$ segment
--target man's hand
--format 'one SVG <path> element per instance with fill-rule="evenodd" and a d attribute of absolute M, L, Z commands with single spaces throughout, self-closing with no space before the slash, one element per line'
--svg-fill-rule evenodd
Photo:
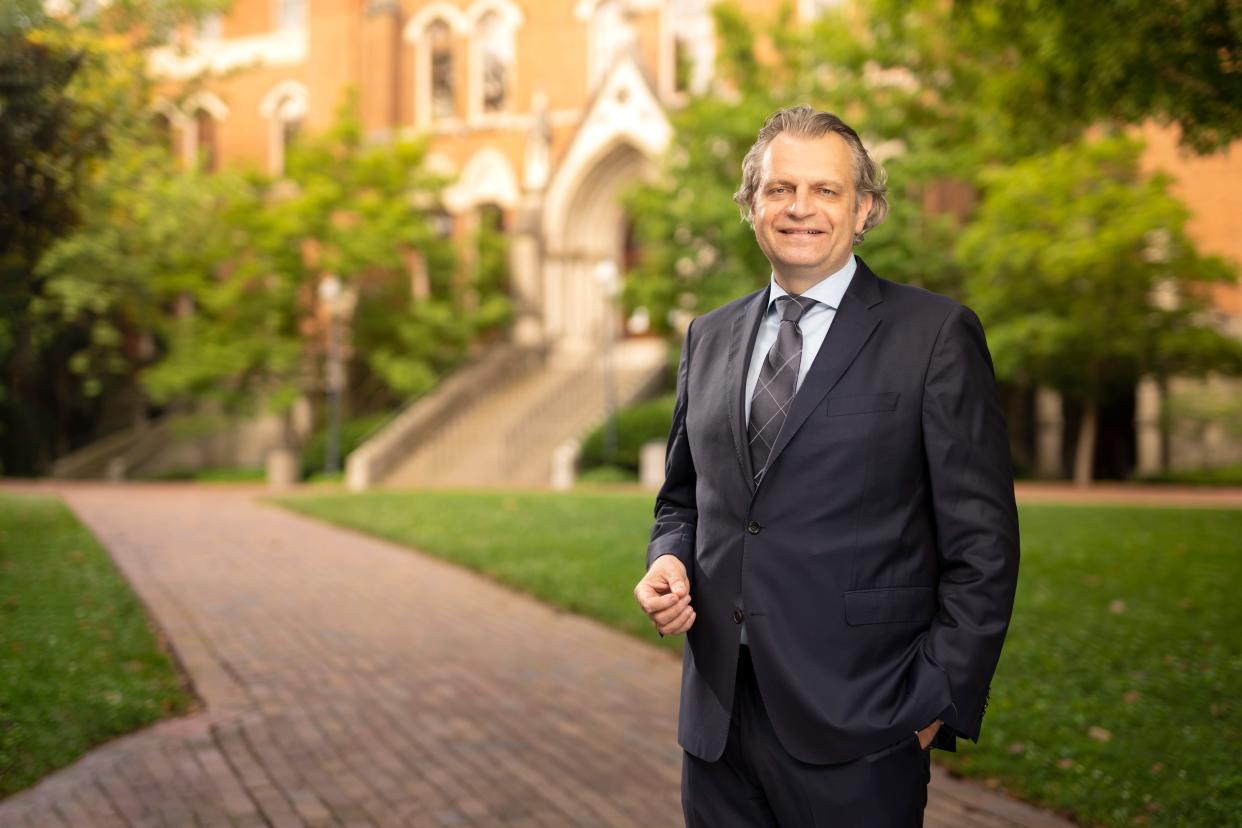
<path fill-rule="evenodd" d="M 647 614 L 661 635 L 675 635 L 684 633 L 690 629 L 695 619 L 695 611 L 691 606 L 686 570 L 681 561 L 673 555 L 662 555 L 653 562 L 647 573 L 635 587 L 634 594 L 640 606 Z"/>
<path fill-rule="evenodd" d="M 937 719 L 929 726 L 921 730 L 917 731 L 918 738 L 922 749 L 926 750 L 931 743 L 942 724 L 942 720 Z"/>

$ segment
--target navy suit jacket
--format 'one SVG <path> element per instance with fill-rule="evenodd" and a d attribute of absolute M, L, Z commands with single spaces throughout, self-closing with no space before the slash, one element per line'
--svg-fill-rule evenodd
<path fill-rule="evenodd" d="M 667 553 L 685 564 L 697 618 L 686 639 L 678 736 L 684 750 L 709 762 L 719 758 L 726 744 L 743 618 L 757 681 L 777 736 L 790 755 L 809 763 L 845 762 L 895 743 L 940 717 L 951 728 L 936 744 L 952 749 L 955 733 L 977 741 L 988 692 L 1011 615 L 1018 569 L 1019 543 L 1010 454 L 981 323 L 969 308 L 928 291 L 879 279 L 861 260 L 821 349 L 796 395 L 761 484 L 754 486 L 744 413 L 745 376 L 768 293 L 767 287 L 694 319 L 685 335 L 663 485 L 658 495 L 646 564 Z"/>

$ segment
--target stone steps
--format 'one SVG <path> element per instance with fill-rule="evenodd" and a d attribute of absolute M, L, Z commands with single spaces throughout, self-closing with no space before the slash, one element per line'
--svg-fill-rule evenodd
<path fill-rule="evenodd" d="M 543 368 L 488 395 L 453 418 L 383 480 L 386 487 L 545 487 L 551 483 L 551 454 L 566 441 L 581 437 L 604 418 L 606 409 L 603 357 L 598 351 L 554 356 Z M 665 363 L 664 344 L 649 340 L 637 340 L 620 343 L 613 358 L 617 406 L 629 404 L 647 393 L 662 379 Z"/>

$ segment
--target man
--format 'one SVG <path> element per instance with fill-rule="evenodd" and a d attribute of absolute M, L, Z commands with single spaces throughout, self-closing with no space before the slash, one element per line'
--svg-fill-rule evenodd
<path fill-rule="evenodd" d="M 664 484 L 657 498 L 646 573 L 634 591 L 661 635 L 686 633 L 678 740 L 684 750 L 682 798 L 686 824 L 695 828 L 742 826 L 900 828 L 922 825 L 932 744 L 953 751 L 957 735 L 977 741 L 990 683 L 1011 616 L 1020 551 L 1008 444 L 983 331 L 972 311 L 944 297 L 878 278 L 851 250 L 887 213 L 883 171 L 871 160 L 854 130 L 832 115 L 797 106 L 771 115 L 744 161 L 742 186 L 735 196 L 773 270 L 769 285 L 692 321 L 682 350 Z"/>

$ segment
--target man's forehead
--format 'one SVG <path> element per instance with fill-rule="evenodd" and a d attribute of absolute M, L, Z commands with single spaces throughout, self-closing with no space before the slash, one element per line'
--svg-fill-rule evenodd
<path fill-rule="evenodd" d="M 848 179 L 852 171 L 853 158 L 848 145 L 839 135 L 829 132 L 822 136 L 806 137 L 781 133 L 774 137 L 765 150 L 762 158 L 761 169 L 766 177 L 784 177 L 795 176 L 799 178 L 815 177 Z"/>

